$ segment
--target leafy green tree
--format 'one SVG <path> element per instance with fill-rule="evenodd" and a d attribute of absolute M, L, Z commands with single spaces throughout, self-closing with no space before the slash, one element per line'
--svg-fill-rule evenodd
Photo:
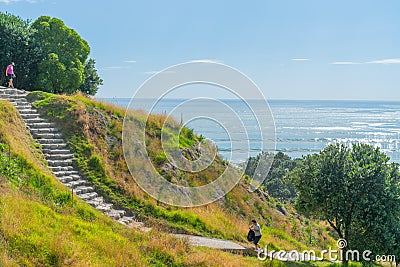
<path fill-rule="evenodd" d="M 17 77 L 14 82 L 15 87 L 28 90 L 33 89 L 37 89 L 54 93 L 72 93 L 78 90 L 94 96 L 103 80 L 98 76 L 94 59 L 88 59 L 90 49 L 86 41 L 81 38 L 76 31 L 67 27 L 60 19 L 44 16 L 40 17 L 32 23 L 17 16 L 0 12 L 0 66 L 4 70 L 0 70 L 4 73 L 5 67 L 12 62 L 16 62 L 15 71 Z M 2 83 L 6 81 L 3 73 L 2 78 Z"/>
<path fill-rule="evenodd" d="M 269 194 L 274 197 L 282 201 L 294 201 L 297 194 L 297 192 L 292 182 L 287 176 L 297 165 L 299 160 L 297 159 L 292 159 L 287 155 L 279 151 L 274 157 L 274 159 L 270 169 L 262 185 Z M 246 166 L 245 173 L 251 177 L 253 177 L 255 170 L 260 159 L 263 155 L 261 154 L 255 157 L 250 157 L 248 161 Z M 267 153 L 266 151 L 261 153 Z"/>
<path fill-rule="evenodd" d="M 79 90 L 84 93 L 90 95 L 94 95 L 97 93 L 99 86 L 103 84 L 103 81 L 99 76 L 95 67 L 95 60 L 91 58 L 86 62 L 84 69 L 83 78 L 83 82 L 80 87 Z"/>
<path fill-rule="evenodd" d="M 89 55 L 90 49 L 86 41 L 81 38 L 75 30 L 69 28 L 59 19 L 46 16 L 42 16 L 32 23 L 31 28 L 35 29 L 34 38 L 38 42 L 42 56 L 42 60 L 39 64 L 39 73 L 35 85 L 42 90 L 54 93 L 71 93 L 77 91 L 80 86 L 83 82 L 84 76 L 84 65 Z M 48 68 L 56 67 L 52 70 Z"/>
<path fill-rule="evenodd" d="M 301 212 L 306 215 L 321 219 L 326 220 L 337 233 L 339 237 L 345 239 L 348 245 L 342 250 L 345 256 L 348 249 L 363 251 L 369 250 L 376 254 L 383 254 L 395 249 L 396 245 L 396 233 L 392 229 L 397 227 L 400 213 L 400 194 L 399 181 L 400 177 L 397 164 L 389 163 L 389 158 L 378 149 L 364 144 L 355 145 L 351 148 L 337 144 L 329 146 L 319 153 L 305 157 L 301 164 L 293 172 L 294 182 L 299 192 L 295 207 Z"/>
<path fill-rule="evenodd" d="M 33 38 L 34 30 L 29 27 L 29 21 L 21 19 L 20 17 L 7 13 L 0 12 L 0 64 L 1 78 L 2 84 L 5 80 L 4 74 L 6 66 L 14 61 L 16 65 L 14 69 L 17 76 L 14 82 L 15 87 L 27 89 L 32 88 L 38 71 L 37 66 L 40 57 L 38 45 Z"/>

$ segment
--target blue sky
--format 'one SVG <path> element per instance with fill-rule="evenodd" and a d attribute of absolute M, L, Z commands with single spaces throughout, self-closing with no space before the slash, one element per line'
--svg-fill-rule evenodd
<path fill-rule="evenodd" d="M 286 0 L 268 1 L 153 1 L 51 0 L 0 0 L 0 10 L 33 20 L 42 14 L 60 18 L 70 27 L 75 29 L 91 45 L 91 57 L 96 59 L 98 71 L 105 81 L 97 96 L 102 97 L 130 97 L 139 86 L 155 72 L 173 65 L 193 60 L 211 60 L 223 63 L 242 71 L 260 87 L 267 99 L 343 99 L 400 100 L 400 15 L 400 1 L 322 1 L 316 0 L 290 1 Z"/>

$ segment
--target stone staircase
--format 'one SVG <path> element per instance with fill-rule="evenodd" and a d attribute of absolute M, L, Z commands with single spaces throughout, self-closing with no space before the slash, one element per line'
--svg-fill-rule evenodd
<path fill-rule="evenodd" d="M 82 199 L 95 208 L 101 211 L 109 217 L 125 225 L 130 225 L 135 223 L 132 217 L 126 216 L 126 211 L 113 208 L 113 204 L 106 202 L 102 196 L 99 196 L 95 189 L 86 178 L 81 175 L 74 165 L 74 156 L 68 148 L 66 143 L 61 134 L 54 124 L 41 117 L 37 110 L 33 108 L 31 103 L 26 98 L 28 92 L 16 89 L 9 89 L 4 87 L 0 87 L 0 99 L 7 100 L 13 104 L 17 109 L 25 122 L 32 136 L 42 147 L 42 151 L 47 161 L 49 167 L 61 183 L 71 189 L 74 194 Z"/>

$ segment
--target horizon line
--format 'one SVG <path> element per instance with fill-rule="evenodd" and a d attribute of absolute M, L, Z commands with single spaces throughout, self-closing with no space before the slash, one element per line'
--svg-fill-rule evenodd
<path fill-rule="evenodd" d="M 291 99 L 277 98 L 267 99 L 251 98 L 247 98 L 246 101 L 259 101 L 263 100 L 270 101 L 359 101 L 368 102 L 366 101 L 373 102 L 379 101 L 382 102 L 400 102 L 400 99 L 396 100 L 386 99 Z M 93 98 L 98 99 L 131 99 L 131 97 L 99 97 L 93 96 Z M 189 100 L 193 98 L 176 98 L 167 97 L 162 99 L 173 100 Z M 214 99 L 221 100 L 240 100 L 242 99 L 234 98 L 216 98 Z M 153 100 L 158 98 L 137 98 L 139 99 L 148 100 Z M 202 97 L 197 97 L 200 98 L 204 98 Z"/>

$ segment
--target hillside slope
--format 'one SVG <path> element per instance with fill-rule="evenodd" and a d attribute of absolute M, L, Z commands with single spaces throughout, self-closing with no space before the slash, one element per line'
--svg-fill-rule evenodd
<path fill-rule="evenodd" d="M 329 234 L 329 228 L 322 224 L 311 221 L 296 214 L 292 207 L 280 203 L 274 199 L 261 192 L 253 193 L 248 192 L 249 183 L 248 178 L 241 179 L 237 187 L 223 198 L 214 203 L 205 206 L 193 208 L 177 208 L 159 203 L 140 189 L 133 179 L 129 172 L 123 155 L 122 142 L 122 127 L 125 110 L 87 98 L 79 94 L 71 96 L 62 96 L 39 92 L 34 92 L 29 95 L 30 99 L 41 114 L 58 125 L 77 159 L 76 164 L 87 178 L 93 183 L 101 194 L 118 207 L 128 210 L 139 219 L 163 232 L 187 233 L 211 237 L 216 237 L 245 242 L 249 221 L 254 218 L 258 220 L 263 228 L 264 235 L 261 244 L 270 244 L 276 248 L 301 250 L 311 247 L 320 248 L 329 246 L 333 241 Z M 170 178 L 172 182 L 192 186 L 204 184 L 215 179 L 227 163 L 217 157 L 211 168 L 199 173 L 193 174 L 165 167 L 168 162 L 161 148 L 160 139 L 161 127 L 165 120 L 165 115 L 151 115 L 146 128 L 147 148 L 151 158 L 158 171 Z M 184 150 L 190 155 L 196 155 L 194 148 L 201 138 L 194 135 L 191 129 L 183 129 L 179 138 Z"/>
<path fill-rule="evenodd" d="M 180 240 L 155 230 L 145 233 L 125 227 L 118 223 L 113 221 L 71 194 L 51 173 L 45 165 L 45 161 L 40 151 L 40 146 L 32 139 L 16 109 L 9 103 L 5 101 L 0 101 L 0 260 L 0 266 L 221 266 L 226 262 L 231 262 L 232 266 L 256 266 L 262 264 L 254 258 L 248 258 L 223 252 L 191 247 L 185 240 Z"/>

